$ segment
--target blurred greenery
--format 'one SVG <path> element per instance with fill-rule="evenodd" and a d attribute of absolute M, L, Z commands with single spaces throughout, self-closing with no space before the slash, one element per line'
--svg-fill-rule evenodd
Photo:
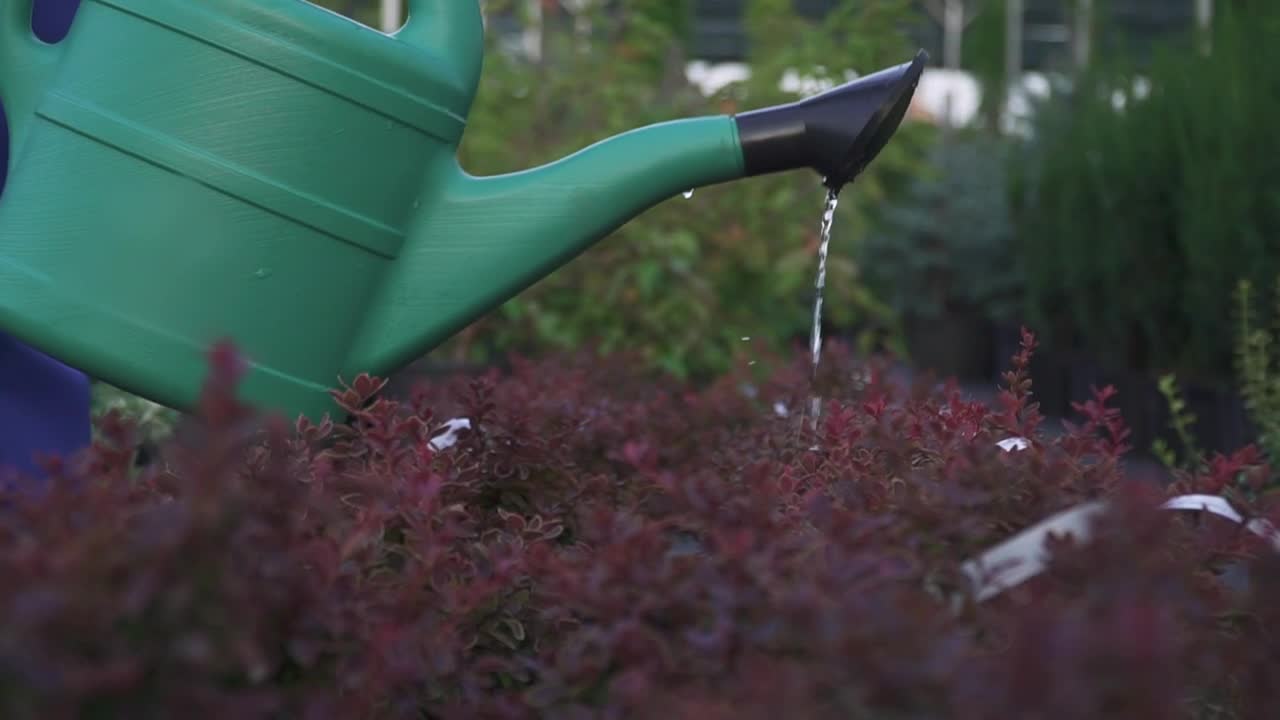
<path fill-rule="evenodd" d="M 860 254 L 869 285 L 900 319 L 939 319 L 957 311 L 974 311 L 991 320 L 1010 320 L 1019 313 L 1022 294 L 1021 270 L 1013 253 L 1014 234 L 1006 188 L 1008 142 L 993 133 L 963 130 L 937 143 L 930 149 L 930 165 L 890 205 L 879 228 L 871 233 Z"/>
<path fill-rule="evenodd" d="M 378 26 L 380 3 L 376 0 L 308 0 L 314 4 L 339 13 L 365 24 L 374 27 Z"/>
<path fill-rule="evenodd" d="M 1237 336 L 1234 349 L 1242 395 L 1251 418 L 1258 429 L 1258 444 L 1266 453 L 1274 468 L 1280 469 L 1280 279 L 1276 279 L 1269 299 L 1266 293 L 1258 294 L 1251 283 L 1245 280 L 1240 281 L 1236 290 Z M 1272 300 L 1271 312 L 1259 315 L 1258 301 Z"/>
<path fill-rule="evenodd" d="M 1234 355 L 1237 385 L 1246 410 L 1256 432 L 1254 443 L 1264 454 L 1270 465 L 1273 479 L 1280 468 L 1280 277 L 1269 292 L 1259 293 L 1251 281 L 1239 280 L 1234 295 Z M 1210 456 L 1200 447 L 1192 427 L 1199 418 L 1190 409 L 1182 388 L 1175 374 L 1165 374 L 1159 380 L 1159 388 L 1168 408 L 1175 444 L 1158 438 L 1153 447 L 1156 456 L 1170 469 L 1194 472 L 1208 468 Z"/>
<path fill-rule="evenodd" d="M 1011 80 L 1006 74 L 1005 52 L 1007 0 L 985 0 L 964 35 L 962 47 L 962 65 L 974 78 L 981 88 L 979 112 L 979 122 L 989 128 L 998 128 L 998 118 L 1007 97 L 1007 89 Z"/>
<path fill-rule="evenodd" d="M 97 382 L 92 387 L 91 412 L 95 420 L 94 427 L 96 433 L 97 425 L 96 419 L 111 411 L 115 411 L 137 423 L 138 442 L 143 445 L 154 445 L 171 435 L 180 415 L 175 411 L 114 387 L 105 383 Z"/>
<path fill-rule="evenodd" d="M 681 376 L 708 376 L 726 368 L 745 335 L 775 346 L 808 332 L 822 189 L 816 174 L 795 172 L 698 190 L 691 200 L 678 196 L 639 216 L 580 257 L 451 341 L 437 353 L 473 360 L 486 360 L 496 351 L 535 351 L 595 344 L 603 351 L 625 348 L 642 353 L 654 364 Z M 912 50 L 903 31 L 910 14 L 906 2 L 844 2 L 822 21 L 807 20 L 792 10 L 790 0 L 751 0 L 747 11 L 753 75 L 708 99 L 686 81 L 684 46 L 689 4 L 621 0 L 607 4 L 583 2 L 591 30 L 583 35 L 580 23 L 545 21 L 541 62 L 501 50 L 492 32 L 481 86 L 461 149 L 462 164 L 476 174 L 509 172 L 551 161 L 606 137 L 653 122 L 767 106 L 798 99 L 779 88 L 785 72 L 790 69 L 832 84 L 845 81 L 845 70 L 872 71 L 909 59 Z M 864 287 L 854 256 L 881 203 L 921 167 L 927 130 L 908 124 L 862 178 L 843 195 L 828 273 L 826 306 L 832 327 L 887 326 L 891 315 Z M 491 2 L 490 12 L 504 10 L 503 2 Z"/>
<path fill-rule="evenodd" d="M 1280 137 L 1273 126 L 1280 115 L 1280 75 L 1267 70 L 1280 62 L 1280 2 L 1219 3 L 1211 37 L 1212 54 L 1198 53 L 1190 38 L 1164 44 L 1144 66 L 1120 56 L 1105 58 L 1075 79 L 1075 90 L 1038 108 L 1034 140 L 1021 149 L 1014 197 L 1020 253 L 1028 270 L 1028 310 L 1050 345 L 1082 347 L 1111 365 L 1144 371 L 1173 372 L 1186 379 L 1224 379 L 1232 377 L 1232 328 L 1229 322 L 1233 290 L 1240 279 L 1262 284 L 1280 271 L 1275 238 L 1280 237 Z M 1150 91 L 1139 92 L 1143 79 Z"/>

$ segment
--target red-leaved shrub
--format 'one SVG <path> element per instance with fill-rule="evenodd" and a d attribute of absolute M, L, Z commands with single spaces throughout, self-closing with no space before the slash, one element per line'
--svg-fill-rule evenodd
<path fill-rule="evenodd" d="M 997 407 L 965 402 L 955 391 L 895 387 L 878 368 L 831 349 L 819 382 L 824 408 L 816 429 L 803 417 L 809 386 L 803 363 L 784 364 L 765 378 L 748 366 L 706 389 L 643 376 L 623 359 L 565 358 L 516 363 L 511 373 L 425 385 L 404 401 L 375 397 L 385 383 L 363 376 L 335 395 L 352 421 L 287 424 L 257 417 L 235 400 L 239 361 L 227 347 L 216 350 L 201 410 L 146 468 L 134 470 L 129 424 L 109 416 L 96 448 L 56 468 L 49 482 L 17 485 L 0 496 L 0 716 L 10 720 L 197 718 L 876 718 L 1273 718 L 1280 698 L 1280 560 L 1262 541 L 1228 520 L 1156 510 L 1168 492 L 1226 492 L 1240 511 L 1262 517 L 1275 509 L 1259 489 L 1268 469 L 1251 449 L 1218 461 L 1206 476 L 1181 478 L 1172 490 L 1124 480 L 1125 433 L 1103 390 L 1062 438 L 1042 434 L 1026 371 L 1034 341 L 1027 335 Z M 1087 543 L 1055 538 L 1049 571 L 982 603 L 972 599 L 961 563 L 1057 511 L 1101 496 L 1111 499 Z M 452 446 L 432 439 L 452 417 L 471 421 Z M 1248 587 L 1229 584 L 1218 573 L 1228 560 L 1249 573 Z M 1012 435 L 1031 440 L 1025 450 L 1004 452 L 995 443 Z"/>

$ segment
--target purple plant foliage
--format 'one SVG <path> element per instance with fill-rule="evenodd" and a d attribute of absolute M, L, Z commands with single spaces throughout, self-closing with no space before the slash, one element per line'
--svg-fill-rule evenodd
<path fill-rule="evenodd" d="M 1259 539 L 1226 520 L 1155 510 L 1169 492 L 1228 492 L 1241 512 L 1275 518 L 1275 501 L 1260 490 L 1270 470 L 1252 447 L 1216 461 L 1210 471 L 1165 489 L 1124 480 L 1125 430 L 1102 389 L 1063 438 L 1042 435 L 1027 371 L 1035 340 L 1026 333 L 996 407 L 966 402 L 955 391 L 892 387 L 879 367 L 830 347 L 819 383 L 827 402 L 817 431 L 774 406 L 800 408 L 809 390 L 803 360 L 772 359 L 699 389 L 644 375 L 623 356 L 602 361 L 591 354 L 516 362 L 510 373 L 422 384 L 408 400 L 376 398 L 385 381 L 361 376 L 334 395 L 355 421 L 292 424 L 254 415 L 234 397 L 243 364 L 229 346 L 215 349 L 200 411 L 143 471 L 134 469 L 132 428 L 117 415 L 101 423 L 102 440 L 81 456 L 48 467 L 52 480 L 35 496 L 0 496 L 0 716 L 14 720 L 76 718 L 727 718 L 1271 718 L 1280 699 L 1280 560 Z M 1059 510 L 1102 496 L 1112 500 L 1086 544 L 1055 538 L 1049 571 L 984 603 L 966 600 L 962 562 Z M 1252 583 L 1233 590 L 1218 575 L 1226 560 L 1244 565 Z M 448 419 L 470 419 L 449 448 L 431 444 Z M 1014 434 L 1031 440 L 1028 449 L 1005 453 L 995 443 Z"/>

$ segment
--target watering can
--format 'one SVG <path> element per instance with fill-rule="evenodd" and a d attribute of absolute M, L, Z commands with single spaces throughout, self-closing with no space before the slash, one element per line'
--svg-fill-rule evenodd
<path fill-rule="evenodd" d="M 688 189 L 789 169 L 814 168 L 837 192 L 877 154 L 901 122 L 924 66 L 924 56 L 790 105 L 743 113 L 670 121 L 615 136 L 541 168 L 492 177 L 474 177 L 459 167 L 456 152 L 481 75 L 484 21 L 474 0 L 410 0 L 407 25 L 389 36 L 300 0 L 84 0 L 65 40 L 50 46 L 31 35 L 30 0 L 0 0 L 0 95 L 10 124 L 8 178 L 0 194 L 0 330 L 99 379 L 170 407 L 187 409 L 196 401 L 206 372 L 206 348 L 223 338 L 232 340 L 250 363 L 241 396 L 261 409 L 317 417 L 333 409 L 328 389 L 362 372 L 384 376 L 418 357 L 485 313 L 539 280 L 647 208 Z"/>

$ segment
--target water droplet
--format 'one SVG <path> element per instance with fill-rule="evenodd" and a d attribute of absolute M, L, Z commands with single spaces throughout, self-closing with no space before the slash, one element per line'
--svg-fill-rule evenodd
<path fill-rule="evenodd" d="M 413 207 L 418 209 L 421 205 L 421 201 L 417 199 L 415 199 L 413 203 Z"/>
<path fill-rule="evenodd" d="M 268 268 L 258 268 L 254 273 L 254 277 L 259 279 L 263 279 L 269 277 L 273 272 Z"/>
<path fill-rule="evenodd" d="M 694 194 L 694 189 L 689 189 L 683 193 L 683 197 L 686 199 L 692 198 Z"/>
<path fill-rule="evenodd" d="M 749 367 L 750 366 L 753 366 L 758 363 L 756 362 L 758 361 L 752 360 L 748 362 Z"/>
<path fill-rule="evenodd" d="M 750 336 L 744 336 L 740 338 L 744 342 L 752 340 Z"/>

